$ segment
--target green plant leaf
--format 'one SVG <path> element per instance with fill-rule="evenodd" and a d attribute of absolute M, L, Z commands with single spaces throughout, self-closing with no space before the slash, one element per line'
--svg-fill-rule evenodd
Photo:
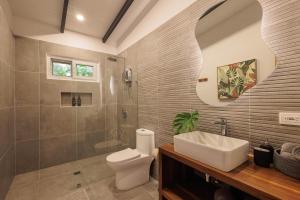
<path fill-rule="evenodd" d="M 186 112 L 178 113 L 175 118 L 172 124 L 173 129 L 175 132 L 175 134 L 178 134 L 192 131 L 195 127 L 195 123 L 199 120 L 199 115 L 198 111 L 194 111 L 190 113 Z"/>

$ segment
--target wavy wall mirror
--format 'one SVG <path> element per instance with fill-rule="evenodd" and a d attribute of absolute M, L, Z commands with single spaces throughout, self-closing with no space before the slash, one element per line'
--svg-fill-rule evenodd
<path fill-rule="evenodd" d="M 227 0 L 216 5 L 207 11 L 199 20 L 196 26 L 196 37 L 201 50 L 203 60 L 202 67 L 197 84 L 196 89 L 198 97 L 207 104 L 214 106 L 225 106 L 231 103 L 241 96 L 246 91 L 260 82 L 269 76 L 275 68 L 276 63 L 275 56 L 268 47 L 262 37 L 261 30 L 263 11 L 258 1 L 254 0 Z"/>

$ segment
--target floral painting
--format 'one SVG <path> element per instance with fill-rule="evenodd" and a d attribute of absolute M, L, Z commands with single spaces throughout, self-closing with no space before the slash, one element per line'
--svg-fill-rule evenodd
<path fill-rule="evenodd" d="M 246 91 L 252 87 L 256 85 L 257 77 L 257 72 L 256 68 L 257 63 L 255 58 L 250 60 L 245 61 L 227 65 L 218 67 L 217 70 L 217 78 L 218 94 L 218 98 L 221 100 L 232 99 L 237 98 Z"/>

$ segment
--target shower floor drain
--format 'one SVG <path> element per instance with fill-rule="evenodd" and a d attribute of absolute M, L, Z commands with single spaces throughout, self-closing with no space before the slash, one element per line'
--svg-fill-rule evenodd
<path fill-rule="evenodd" d="M 77 171 L 73 173 L 73 175 L 77 175 L 81 174 L 81 171 Z"/>

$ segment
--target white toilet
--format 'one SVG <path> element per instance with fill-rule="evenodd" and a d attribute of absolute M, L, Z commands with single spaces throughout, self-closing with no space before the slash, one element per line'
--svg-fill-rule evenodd
<path fill-rule="evenodd" d="M 154 140 L 154 132 L 149 130 L 143 129 L 136 129 L 136 149 L 127 148 L 127 149 L 110 154 L 106 158 L 108 165 L 115 171 L 116 175 L 116 187 L 120 190 L 127 190 L 137 186 L 145 183 L 149 181 L 150 166 L 154 158 L 152 154 L 155 147 Z"/>

